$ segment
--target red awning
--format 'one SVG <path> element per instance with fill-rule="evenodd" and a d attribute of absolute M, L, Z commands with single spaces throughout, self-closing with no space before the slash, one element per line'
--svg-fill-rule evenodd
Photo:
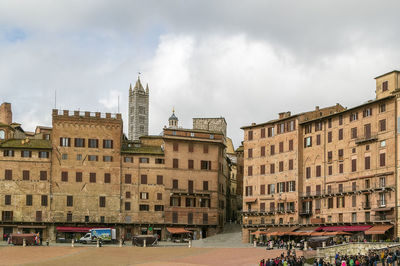
<path fill-rule="evenodd" d="M 192 232 L 187 230 L 183 228 L 167 228 L 168 232 L 170 232 L 172 234 L 179 234 L 192 233 Z"/>
<path fill-rule="evenodd" d="M 353 226 L 336 226 L 322 227 L 321 229 L 324 231 L 334 232 L 336 231 L 353 232 L 361 231 L 365 231 L 372 227 L 371 225 L 357 225 Z"/>
<path fill-rule="evenodd" d="M 365 232 L 366 235 L 381 234 L 385 234 L 387 230 L 391 229 L 394 226 L 392 225 L 378 225 L 371 228 L 366 231 Z"/>
<path fill-rule="evenodd" d="M 56 230 L 59 232 L 80 232 L 84 233 L 88 232 L 93 228 L 77 227 L 56 227 Z"/>

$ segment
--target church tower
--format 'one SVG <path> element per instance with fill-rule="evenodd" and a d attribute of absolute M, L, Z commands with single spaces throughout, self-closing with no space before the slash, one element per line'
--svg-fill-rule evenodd
<path fill-rule="evenodd" d="M 179 121 L 177 117 L 176 118 L 174 110 L 173 108 L 173 112 L 172 114 L 168 120 L 169 120 L 169 128 L 178 128 L 178 121 Z"/>
<path fill-rule="evenodd" d="M 138 79 L 133 89 L 131 84 L 129 90 L 129 110 L 128 114 L 129 120 L 129 125 L 128 136 L 129 140 L 139 140 L 139 136 L 148 135 L 149 115 L 149 89 L 147 84 L 145 90 L 142 85 L 139 76 Z"/>

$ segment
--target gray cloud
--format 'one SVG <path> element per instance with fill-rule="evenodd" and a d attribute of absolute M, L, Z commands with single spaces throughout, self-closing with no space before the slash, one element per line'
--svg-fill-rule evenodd
<path fill-rule="evenodd" d="M 384 5 L 375 1 L 224 1 L 95 1 L 1 1 L 0 6 L 0 100 L 12 102 L 15 121 L 21 122 L 30 131 L 37 124 L 50 124 L 55 90 L 57 90 L 57 108 L 117 112 L 117 97 L 120 96 L 120 109 L 126 119 L 128 86 L 130 82 L 135 82 L 138 70 L 143 73 L 142 81 L 149 83 L 151 96 L 151 133 L 159 134 L 174 105 L 183 126 L 191 127 L 191 117 L 210 116 L 225 116 L 229 125 L 229 135 L 233 137 L 236 146 L 241 143 L 242 133 L 239 127 L 254 122 L 262 122 L 276 117 L 279 111 L 299 112 L 339 102 L 349 106 L 355 105 L 374 97 L 374 82 L 373 77 L 399 67 L 400 53 L 397 48 L 400 36 L 397 29 L 397 15 L 400 5 L 397 1 L 385 1 Z"/>

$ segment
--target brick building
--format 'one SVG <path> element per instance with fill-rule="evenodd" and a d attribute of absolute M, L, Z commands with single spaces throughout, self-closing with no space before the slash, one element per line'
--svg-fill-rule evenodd
<path fill-rule="evenodd" d="M 164 128 L 161 136 L 143 136 L 137 141 L 130 141 L 123 134 L 123 123 L 120 114 L 106 114 L 63 110 L 52 110 L 52 128 L 40 126 L 28 137 L 19 124 L 12 122 L 11 106 L 5 103 L 0 109 L 0 137 L 0 207 L 2 212 L 1 233 L 30 232 L 40 232 L 43 237 L 53 240 L 69 239 L 78 237 L 85 232 L 84 228 L 99 227 L 116 227 L 119 236 L 123 235 L 128 239 L 135 234 L 158 234 L 163 239 L 170 238 L 169 227 L 188 229 L 197 238 L 215 234 L 221 230 L 226 219 L 227 192 L 229 172 L 226 156 L 225 138 L 222 132 L 197 129 L 185 129 L 178 127 L 176 115 L 172 127 Z"/>
<path fill-rule="evenodd" d="M 393 71 L 376 78 L 376 99 L 352 108 L 347 109 L 338 104 L 334 106 L 321 109 L 317 106 L 313 111 L 292 115 L 288 112 L 279 114 L 279 119 L 260 124 L 254 124 L 241 128 L 245 131 L 244 150 L 243 242 L 251 241 L 251 232 L 272 227 L 277 231 L 287 232 L 303 226 L 318 226 L 322 230 L 343 230 L 345 225 L 347 230 L 360 237 L 371 238 L 370 234 L 364 231 L 379 225 L 385 225 L 385 237 L 391 238 L 399 236 L 396 202 L 398 202 L 396 170 L 399 163 L 397 157 L 398 119 L 399 71 Z M 373 238 L 379 237 L 372 234 Z"/>

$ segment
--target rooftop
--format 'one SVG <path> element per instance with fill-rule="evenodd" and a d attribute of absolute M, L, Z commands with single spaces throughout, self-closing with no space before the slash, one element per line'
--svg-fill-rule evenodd
<path fill-rule="evenodd" d="M 4 140 L 6 141 L 0 143 L 0 148 L 9 148 L 28 149 L 52 149 L 52 146 L 50 141 L 49 140 L 37 139 L 11 139 L 7 140 Z"/>

